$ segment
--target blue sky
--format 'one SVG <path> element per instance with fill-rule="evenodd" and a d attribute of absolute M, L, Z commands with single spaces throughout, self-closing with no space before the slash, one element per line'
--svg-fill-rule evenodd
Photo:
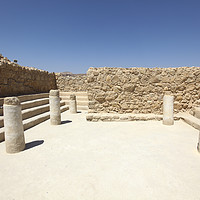
<path fill-rule="evenodd" d="M 89 67 L 161 67 L 200 66 L 200 0 L 111 0 L 43 0 L 0 0 L 0 5 L 1 9 L 0 16 L 1 21 L 0 36 L 0 53 L 12 60 L 17 59 L 20 65 L 35 67 L 50 71 L 58 72 L 69 71 L 75 73 L 85 73 Z"/>

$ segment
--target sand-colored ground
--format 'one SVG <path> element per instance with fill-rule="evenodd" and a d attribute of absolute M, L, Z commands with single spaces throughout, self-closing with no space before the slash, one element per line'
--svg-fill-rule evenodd
<path fill-rule="evenodd" d="M 63 124 L 58 126 L 49 126 L 49 120 L 24 132 L 28 149 L 18 154 L 10 155 L 5 153 L 5 143 L 0 143 L 0 200 L 43 200 L 47 199 L 58 200 L 64 199 L 71 200 L 147 200 L 151 199 L 160 200 L 200 200 L 200 154 L 196 151 L 196 147 L 198 138 L 198 131 L 181 121 L 177 121 L 174 126 L 164 126 L 160 121 L 136 122 L 86 122 L 84 113 L 70 115 L 68 111 L 62 114 Z M 71 123 L 65 120 L 71 120 Z"/>

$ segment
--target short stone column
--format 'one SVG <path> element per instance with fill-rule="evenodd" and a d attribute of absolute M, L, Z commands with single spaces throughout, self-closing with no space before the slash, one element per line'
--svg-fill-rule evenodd
<path fill-rule="evenodd" d="M 50 90 L 49 98 L 50 108 L 50 124 L 53 125 L 57 125 L 61 124 L 61 117 L 60 106 L 60 102 L 59 91 L 57 90 Z"/>
<path fill-rule="evenodd" d="M 173 125 L 174 123 L 173 108 L 174 110 L 173 106 L 174 108 L 174 96 L 168 95 L 164 95 L 163 102 L 163 124 L 166 125 Z"/>
<path fill-rule="evenodd" d="M 16 153 L 24 150 L 25 148 L 25 142 L 23 125 L 22 121 L 22 117 L 20 100 L 16 97 L 6 97 L 4 100 L 3 110 L 4 114 L 4 122 L 5 136 L 6 152 L 9 153 Z"/>
<path fill-rule="evenodd" d="M 69 107 L 70 113 L 74 114 L 77 113 L 77 107 L 76 96 L 73 94 L 71 94 L 70 97 Z"/>
<path fill-rule="evenodd" d="M 197 150 L 200 154 L 200 130 L 199 133 L 197 148 Z"/>

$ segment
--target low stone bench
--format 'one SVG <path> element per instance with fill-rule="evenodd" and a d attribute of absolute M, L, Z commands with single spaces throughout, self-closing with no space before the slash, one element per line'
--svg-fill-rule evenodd
<path fill-rule="evenodd" d="M 159 121 L 163 120 L 163 115 L 151 114 L 132 114 L 134 113 L 129 114 L 105 113 L 90 113 L 86 115 L 87 122 L 88 121 L 96 122 L 99 121 L 133 121 L 145 121 L 154 120 Z M 180 118 L 179 116 L 175 115 L 174 118 L 174 120 L 179 120 Z"/>

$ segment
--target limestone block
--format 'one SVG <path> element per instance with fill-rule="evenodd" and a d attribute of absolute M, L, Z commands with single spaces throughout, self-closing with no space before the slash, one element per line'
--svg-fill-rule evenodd
<path fill-rule="evenodd" d="M 100 103 L 106 102 L 105 101 L 105 92 L 101 92 L 103 93 L 96 94 L 95 99 L 97 101 Z"/>
<path fill-rule="evenodd" d="M 120 82 L 121 81 L 119 77 L 120 76 L 115 75 L 112 79 L 112 83 L 115 83 L 113 84 Z"/>
<path fill-rule="evenodd" d="M 125 102 L 121 104 L 121 108 L 124 110 L 130 109 L 129 108 L 129 107 L 127 103 Z"/>
<path fill-rule="evenodd" d="M 114 92 L 117 93 L 121 93 L 122 89 L 120 86 L 114 86 L 113 89 Z"/>
<path fill-rule="evenodd" d="M 131 84 L 125 84 L 123 88 L 125 92 L 126 91 L 129 92 L 133 92 L 135 89 L 135 85 Z"/>
<path fill-rule="evenodd" d="M 116 99 L 118 95 L 118 94 L 112 91 L 108 91 L 107 93 L 106 91 L 106 95 L 105 100 L 107 101 L 111 101 Z"/>

